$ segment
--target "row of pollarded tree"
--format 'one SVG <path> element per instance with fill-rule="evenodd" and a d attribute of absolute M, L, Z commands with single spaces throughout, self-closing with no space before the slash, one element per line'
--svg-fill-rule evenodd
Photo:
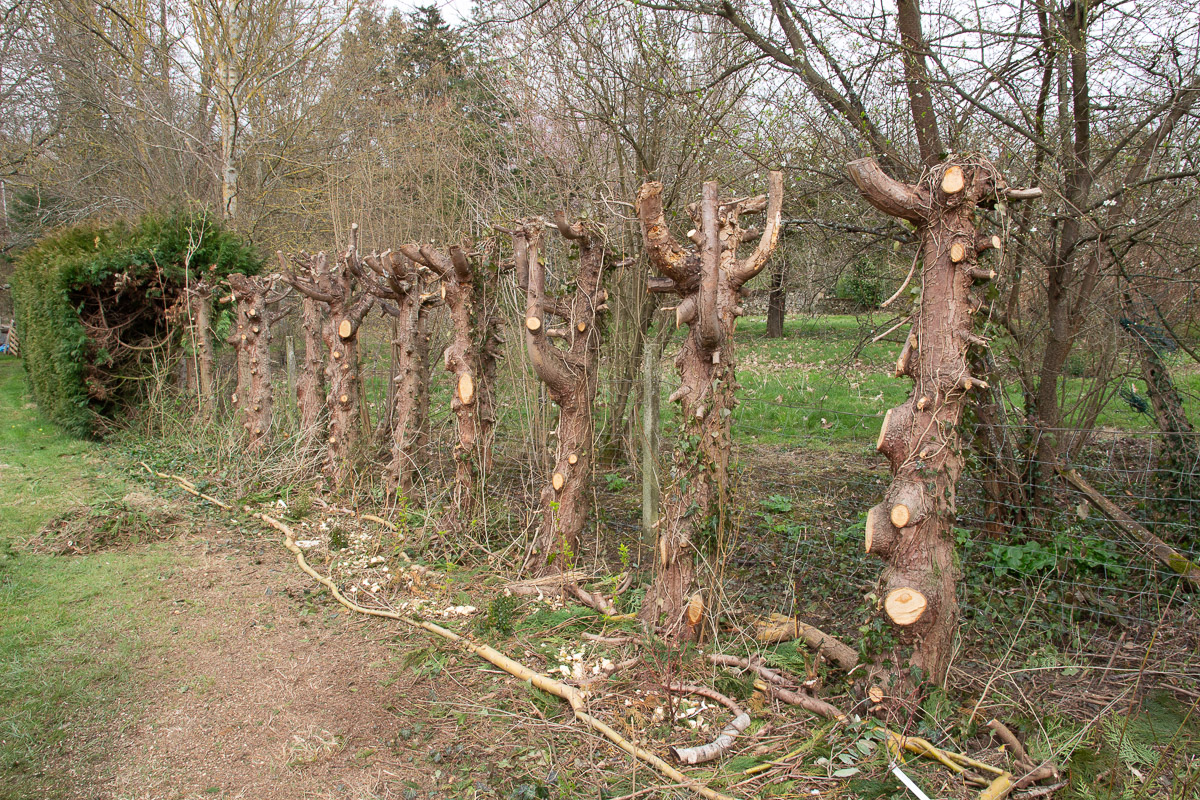
<path fill-rule="evenodd" d="M 307 348 L 297 395 L 306 432 L 324 439 L 326 473 L 335 486 L 348 482 L 360 434 L 358 333 L 364 318 L 376 305 L 397 321 L 392 454 L 385 482 L 391 494 L 405 493 L 420 470 L 428 398 L 426 311 L 437 304 L 447 305 L 454 331 L 443 361 L 456 380 L 452 403 L 459 428 L 451 516 L 461 525 L 472 519 L 477 477 L 488 461 L 494 414 L 493 386 L 501 340 L 493 296 L 500 273 L 494 240 L 479 249 L 410 244 L 361 256 L 354 227 L 349 247 L 331 262 L 324 253 L 294 256 L 280 276 L 230 278 L 238 319 L 231 337 L 240 358 L 236 404 L 252 451 L 260 451 L 270 431 L 270 307 L 285 284 L 301 296 Z M 955 586 L 958 576 L 951 534 L 955 516 L 955 487 L 963 462 L 957 428 L 970 391 L 983 385 L 968 369 L 972 349 L 987 346 L 971 329 L 981 301 L 971 288 L 995 274 L 978 266 L 978 256 L 1003 243 L 975 232 L 978 208 L 1035 195 L 1009 190 L 995 167 L 982 158 L 956 157 L 931 167 L 915 186 L 895 182 L 871 158 L 850 164 L 851 177 L 870 204 L 915 225 L 920 239 L 920 297 L 895 371 L 916 383 L 909 401 L 887 413 L 877 447 L 890 461 L 894 477 L 882 503 L 868 513 L 866 549 L 886 560 L 882 612 L 897 631 L 896 644 L 875 679 L 913 675 L 898 666 L 912 665 L 937 682 L 944 676 L 956 618 Z M 701 201 L 688 207 L 693 225 L 686 248 L 667 229 L 659 182 L 642 185 L 636 205 L 647 255 L 658 276 L 650 279 L 649 291 L 676 295 L 675 322 L 688 328 L 675 360 L 681 383 L 670 399 L 680 404 L 681 429 L 662 503 L 653 578 L 640 613 L 647 626 L 674 640 L 696 640 L 712 620 L 713 597 L 699 541 L 715 527 L 718 561 L 728 497 L 732 413 L 737 403 L 734 336 L 744 285 L 763 269 L 777 243 L 783 202 L 783 176 L 773 171 L 766 196 L 721 198 L 715 182 L 704 183 Z M 602 314 L 607 308 L 602 279 L 612 261 L 601 226 L 558 214 L 551 226 L 538 217 L 518 221 L 510 234 L 516 283 L 526 299 L 522 334 L 532 367 L 560 412 L 554 464 L 540 492 L 540 523 L 525 552 L 524 571 L 532 576 L 560 576 L 561 587 L 608 613 L 609 601 L 571 584 L 565 576 L 580 548 L 588 509 Z M 578 251 L 578 266 L 564 294 L 548 294 L 543 239 L 550 228 Z M 742 227 L 743 215 L 766 213 L 761 230 Z"/>

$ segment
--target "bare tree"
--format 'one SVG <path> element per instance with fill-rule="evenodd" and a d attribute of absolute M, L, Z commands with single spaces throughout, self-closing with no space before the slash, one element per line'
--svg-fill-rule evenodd
<path fill-rule="evenodd" d="M 301 255 L 303 274 L 287 275 L 286 280 L 301 294 L 325 305 L 327 317 L 322 327 L 322 337 L 330 357 L 325 371 L 329 381 L 329 391 L 326 402 L 328 413 L 328 445 L 325 470 L 335 486 L 344 487 L 349 484 L 361 434 L 360 388 L 358 335 L 362 321 L 375 304 L 376 297 L 364 288 L 361 281 L 363 271 L 358 255 L 358 225 L 351 226 L 350 245 L 346 251 L 339 254 L 332 268 L 324 251 L 312 256 Z"/>
<path fill-rule="evenodd" d="M 970 294 L 975 280 L 991 280 L 996 272 L 977 267 L 977 254 L 1001 247 L 1000 237 L 977 235 L 975 209 L 1004 199 L 1039 196 L 1040 192 L 1010 192 L 995 167 L 984 159 L 957 158 L 929 169 L 920 183 L 908 186 L 887 176 L 873 158 L 850 163 L 850 175 L 866 200 L 881 211 L 914 224 L 921 239 L 921 299 L 896 366 L 896 375 L 911 376 L 916 386 L 908 401 L 886 413 L 876 448 L 890 461 L 894 478 L 882 503 L 868 511 L 865 550 L 883 558 L 888 565 L 883 574 L 883 610 L 900 635 L 897 650 L 887 655 L 889 691 L 911 683 L 910 667 L 918 668 L 926 679 L 941 684 L 948 668 L 957 621 L 956 586 L 959 574 L 953 531 L 956 516 L 955 487 L 964 463 L 958 431 L 968 393 L 989 387 L 970 372 L 968 353 L 972 346 L 986 346 L 986 341 L 973 334 L 974 316 L 983 301 Z"/>
<path fill-rule="evenodd" d="M 469 254 L 462 246 L 451 246 L 447 255 L 430 246 L 411 243 L 397 248 L 407 257 L 440 275 L 442 296 L 450 312 L 453 329 L 453 339 L 443 354 L 445 369 L 456 377 L 451 405 L 456 417 L 458 440 L 454 450 L 455 478 L 448 521 L 464 527 L 470 523 L 476 508 L 477 478 L 489 468 L 495 415 L 494 383 L 496 361 L 502 341 L 499 336 L 497 318 L 485 286 L 482 263 L 491 247 L 485 247 L 483 252 Z"/>
<path fill-rule="evenodd" d="M 271 312 L 268 307 L 279 302 L 287 292 L 275 290 L 279 276 L 248 276 L 233 273 L 227 279 L 232 291 L 230 298 L 235 304 L 236 322 L 228 340 L 234 345 L 238 361 L 238 385 L 232 400 L 239 411 L 248 440 L 248 451 L 255 454 L 261 453 L 269 440 L 272 422 L 271 329 L 284 312 Z"/>
<path fill-rule="evenodd" d="M 383 310 L 397 321 L 392 345 L 395 362 L 392 392 L 392 435 L 391 460 L 385 472 L 385 487 L 390 498 L 409 492 L 423 462 L 420 454 L 428 445 L 428 354 L 430 338 L 426 311 L 440 302 L 439 294 L 424 292 L 427 287 L 421 268 L 407 257 L 386 250 L 384 254 L 365 257 L 364 261 L 376 276 L 371 289 L 380 298 Z"/>
<path fill-rule="evenodd" d="M 607 292 L 600 286 L 605 264 L 604 234 L 598 227 L 585 221 L 570 223 L 562 210 L 554 220 L 560 234 L 579 249 L 579 269 L 573 280 L 574 293 L 551 296 L 546 295 L 545 265 L 541 257 L 542 220 L 537 218 L 521 222 L 513 235 L 518 284 L 525 293 L 525 343 L 534 371 L 559 409 L 554 469 L 541 491 L 539 526 L 526 552 L 523 571 L 539 576 L 567 571 L 580 552 L 581 535 L 589 510 L 594 438 L 593 406 L 597 390 L 601 337 L 598 320 L 606 309 Z M 551 328 L 550 317 L 563 321 Z M 565 347 L 555 346 L 554 341 L 564 341 Z"/>
<path fill-rule="evenodd" d="M 676 323 L 686 323 L 690 330 L 675 361 L 682 383 L 670 399 L 680 403 L 681 424 L 680 441 L 674 455 L 673 481 L 666 487 L 658 533 L 654 579 L 641 608 L 642 621 L 675 640 L 693 640 L 700 637 L 712 596 L 706 601 L 697 583 L 694 555 L 708 526 L 717 526 L 716 561 L 721 560 L 721 539 L 728 500 L 728 463 L 731 444 L 731 415 L 736 402 L 736 364 L 732 334 L 737 317 L 744 313 L 740 303 L 742 287 L 763 269 L 777 242 L 783 197 L 783 173 L 771 172 L 768 196 L 719 200 L 717 182 L 705 182 L 701 202 L 693 215 L 696 228 L 689 235 L 698 246 L 687 252 L 672 237 L 663 214 L 661 182 L 645 183 L 638 192 L 637 209 L 650 262 L 663 277 L 651 281 L 651 290 L 679 295 Z M 766 221 L 754 252 L 743 259 L 736 254 L 746 232 L 739 224 L 741 214 L 766 211 Z"/>

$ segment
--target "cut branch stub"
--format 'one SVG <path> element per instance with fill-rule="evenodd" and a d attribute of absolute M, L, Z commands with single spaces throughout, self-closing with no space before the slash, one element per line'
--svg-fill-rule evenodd
<path fill-rule="evenodd" d="M 899 532 L 890 520 L 888 512 L 883 504 L 879 504 L 868 510 L 865 526 L 865 532 L 864 551 L 885 558 L 890 554 L 895 543 L 899 536 Z"/>
<path fill-rule="evenodd" d="M 902 528 L 917 524 L 924 520 L 928 512 L 929 501 L 924 486 L 918 483 L 908 482 L 898 482 L 893 484 L 891 495 L 891 505 L 889 517 L 893 525 L 897 528 Z"/>
<path fill-rule="evenodd" d="M 464 405 L 468 405 L 472 403 L 474 398 L 474 381 L 470 373 L 462 373 L 459 378 L 457 391 L 459 399 Z"/>
<path fill-rule="evenodd" d="M 927 609 L 928 603 L 926 597 L 918 590 L 906 587 L 901 587 L 888 593 L 884 601 L 884 609 L 891 620 L 897 625 L 904 627 L 911 626 L 921 619 Z"/>
<path fill-rule="evenodd" d="M 942 178 L 941 185 L 942 190 L 945 194 L 950 195 L 956 194 L 962 191 L 965 185 L 965 178 L 964 173 L 961 167 L 957 165 L 951 165 L 945 171 Z"/>
<path fill-rule="evenodd" d="M 338 328 L 338 334 L 340 338 L 345 339 L 349 338 L 353 333 L 354 329 L 351 321 L 347 319 L 340 321 Z"/>

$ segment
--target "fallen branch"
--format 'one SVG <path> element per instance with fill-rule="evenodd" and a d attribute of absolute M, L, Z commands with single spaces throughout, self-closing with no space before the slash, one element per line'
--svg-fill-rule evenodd
<path fill-rule="evenodd" d="M 845 719 L 846 715 L 834 706 L 827 702 L 806 694 L 796 692 L 758 680 L 753 685 L 765 694 L 788 704 L 798 706 L 820 717 L 839 721 Z"/>
<path fill-rule="evenodd" d="M 564 585 L 568 583 L 576 583 L 590 579 L 586 573 L 578 570 L 573 570 L 562 573 L 554 573 L 539 577 L 513 582 L 505 585 L 504 589 L 516 595 L 530 596 L 535 595 L 549 595 L 556 596 L 562 594 Z"/>
<path fill-rule="evenodd" d="M 1038 766 L 1028 754 L 1024 747 L 1010 729 L 997 719 L 993 719 L 986 724 L 1004 743 L 1012 754 L 1017 765 L 1024 773 L 1012 786 L 1016 789 L 1023 789 L 1034 783 L 1045 780 L 1058 778 L 1058 772 L 1053 764 L 1047 763 Z"/>
<path fill-rule="evenodd" d="M 858 666 L 859 658 L 857 651 L 833 637 L 812 626 L 793 618 L 773 613 L 767 621 L 759 621 L 755 639 L 763 643 L 778 643 L 801 638 L 811 647 L 844 670 L 851 671 Z"/>
<path fill-rule="evenodd" d="M 351 508 L 335 506 L 328 503 L 321 498 L 317 498 L 316 504 L 328 511 L 345 515 L 352 516 L 368 521 L 374 522 L 388 528 L 393 531 L 398 531 L 398 526 L 394 523 L 371 513 L 360 513 Z"/>
<path fill-rule="evenodd" d="M 599 592 L 592 592 L 585 590 L 575 582 L 565 584 L 566 591 L 585 605 L 602 614 L 610 620 L 618 620 L 635 619 L 635 614 L 621 614 L 604 595 Z"/>
<path fill-rule="evenodd" d="M 143 461 L 141 465 L 153 476 L 163 479 L 176 481 L 183 490 L 193 495 L 208 501 L 228 511 L 233 511 L 232 506 L 216 498 L 199 491 L 195 485 L 180 476 L 163 473 L 155 471 Z"/>
<path fill-rule="evenodd" d="M 1114 503 L 1102 495 L 1073 469 L 1058 468 L 1059 473 L 1075 488 L 1082 493 L 1122 532 L 1146 546 L 1152 555 L 1171 570 L 1187 579 L 1200 588 L 1200 566 L 1180 554 L 1158 537 L 1141 525 Z"/>
<path fill-rule="evenodd" d="M 798 679 L 784 672 L 767 667 L 756 659 L 717 653 L 713 653 L 708 656 L 709 661 L 715 665 L 736 667 L 755 672 L 759 677 L 768 682 L 784 688 L 803 686 L 810 689 L 808 685 L 812 681 L 803 683 Z"/>
<path fill-rule="evenodd" d="M 285 547 L 293 553 L 300 568 L 311 577 L 329 590 L 334 599 L 347 608 L 358 613 L 400 621 L 410 626 L 422 629 L 462 646 L 469 651 L 508 673 L 568 702 L 576 719 L 592 730 L 602 735 L 619 748 L 655 769 L 668 778 L 711 800 L 733 800 L 728 796 L 720 793 L 689 778 L 656 755 L 630 742 L 602 721 L 586 712 L 582 696 L 577 689 L 534 671 L 489 646 L 477 644 L 449 630 L 428 621 L 416 620 L 393 611 L 366 608 L 345 597 L 331 579 L 320 574 L 309 565 L 302 550 L 295 544 L 294 534 L 289 526 L 265 514 L 252 514 L 283 534 Z"/>
<path fill-rule="evenodd" d="M 247 507 L 246 512 L 283 534 L 285 547 L 294 555 L 299 567 L 317 582 L 328 589 L 335 600 L 345 607 L 357 613 L 398 621 L 415 628 L 419 628 L 462 646 L 469 651 L 508 673 L 568 702 L 576 719 L 592 730 L 602 735 L 617 747 L 684 787 L 709 800 L 737 800 L 729 796 L 716 791 L 690 778 L 653 753 L 630 742 L 602 721 L 586 712 L 581 694 L 577 689 L 534 671 L 489 646 L 477 644 L 431 622 L 417 620 L 387 609 L 373 609 L 362 606 L 345 596 L 331 579 L 319 573 L 308 564 L 302 549 L 296 545 L 294 532 L 288 525 L 265 514 L 252 512 Z M 143 461 L 143 465 L 153 476 L 174 480 L 191 493 L 227 510 L 233 510 L 232 506 L 199 491 L 185 479 L 153 471 Z"/>
<path fill-rule="evenodd" d="M 718 737 L 711 742 L 700 746 L 685 748 L 670 747 L 672 753 L 681 763 L 692 764 L 704 763 L 721 757 L 733 744 L 736 739 L 751 723 L 751 717 L 731 699 L 708 687 L 686 684 L 670 684 L 665 687 L 668 691 L 679 694 L 693 694 L 711 699 L 729 708 L 734 717 Z"/>

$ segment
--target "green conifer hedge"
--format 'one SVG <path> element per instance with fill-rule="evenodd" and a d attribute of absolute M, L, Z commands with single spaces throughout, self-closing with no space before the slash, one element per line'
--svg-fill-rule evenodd
<path fill-rule="evenodd" d="M 214 284 L 233 272 L 256 274 L 263 263 L 259 252 L 203 215 L 178 214 L 166 217 L 146 217 L 135 223 L 85 224 L 59 230 L 38 241 L 19 257 L 12 283 L 23 357 L 34 398 L 46 415 L 74 436 L 97 437 L 140 399 L 146 378 L 180 352 L 179 344 L 185 328 L 179 315 L 184 288 L 204 275 Z"/>

